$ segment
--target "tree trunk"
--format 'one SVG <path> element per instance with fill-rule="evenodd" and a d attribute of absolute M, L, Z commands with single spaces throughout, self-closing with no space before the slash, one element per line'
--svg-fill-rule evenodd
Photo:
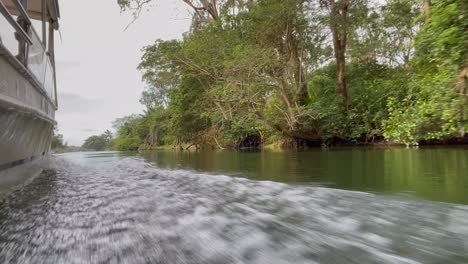
<path fill-rule="evenodd" d="M 346 80 L 345 75 L 345 59 L 344 54 L 339 56 L 338 56 L 336 60 L 337 66 L 336 65 L 337 70 L 336 74 L 339 87 L 340 93 L 343 99 L 345 110 L 347 112 L 349 107 L 348 104 L 348 97 Z"/>
<path fill-rule="evenodd" d="M 335 0 L 329 0 L 330 26 L 332 33 L 334 51 L 336 63 L 336 75 L 338 83 L 339 88 L 339 92 L 343 99 L 344 106 L 346 113 L 348 110 L 348 95 L 346 82 L 345 75 L 345 66 L 346 62 L 345 57 L 347 41 L 347 24 L 348 14 L 349 0 L 345 0 L 341 1 L 339 8 L 336 4 Z"/>
<path fill-rule="evenodd" d="M 284 77 L 281 77 L 281 80 L 278 80 L 279 92 L 287 108 L 288 123 L 290 128 L 290 130 L 294 131 L 295 130 L 299 127 L 299 125 L 297 121 L 296 112 L 294 108 L 294 103 L 291 99 L 287 92 L 287 84 L 285 79 L 284 81 Z"/>
<path fill-rule="evenodd" d="M 155 127 L 154 126 L 153 131 L 152 145 L 158 145 L 159 137 L 159 128 Z"/>
<path fill-rule="evenodd" d="M 286 42 L 286 48 L 288 52 L 289 58 L 289 63 L 292 64 L 293 75 L 295 83 L 296 89 L 295 101 L 300 105 L 305 105 L 307 102 L 308 93 L 307 90 L 307 86 L 300 56 L 300 52 L 298 46 L 298 40 L 296 36 L 291 27 L 288 27 Z"/>
<path fill-rule="evenodd" d="M 209 15 L 212 20 L 218 20 L 219 18 L 219 14 L 217 4 L 217 0 L 200 0 L 199 4 L 201 4 L 201 6 L 197 6 L 195 5 L 193 0 L 182 0 L 195 11 L 195 14 L 201 18 L 203 18 L 205 14 L 204 15 L 205 12 Z"/>
<path fill-rule="evenodd" d="M 427 23 L 430 15 L 430 0 L 424 0 L 424 11 L 425 19 L 425 23 Z"/>

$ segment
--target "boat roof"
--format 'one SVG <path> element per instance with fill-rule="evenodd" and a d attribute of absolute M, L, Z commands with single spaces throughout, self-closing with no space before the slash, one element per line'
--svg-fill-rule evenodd
<path fill-rule="evenodd" d="M 46 21 L 52 21 L 56 30 L 59 27 L 58 20 L 60 17 L 60 12 L 59 7 L 58 0 L 45 0 L 46 6 Z M 36 20 L 42 20 L 42 0 L 28 0 L 27 8 L 27 12 L 30 18 Z M 18 12 L 13 1 L 15 0 L 1 0 L 12 15 L 18 15 Z"/>

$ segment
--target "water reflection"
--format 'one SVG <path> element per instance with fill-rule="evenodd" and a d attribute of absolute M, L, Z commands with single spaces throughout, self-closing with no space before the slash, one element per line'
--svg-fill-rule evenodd
<path fill-rule="evenodd" d="M 468 148 L 432 148 L 410 149 L 403 148 L 381 149 L 371 149 L 359 148 L 357 149 L 338 149 L 326 151 L 318 150 L 312 150 L 304 152 L 282 151 L 238 152 L 234 151 L 190 152 L 158 151 L 143 153 L 145 158 L 163 168 L 180 168 L 246 177 L 257 180 L 268 180 L 282 182 L 302 184 L 307 183 L 341 189 L 393 193 L 405 193 L 426 199 L 449 202 L 468 204 Z"/>

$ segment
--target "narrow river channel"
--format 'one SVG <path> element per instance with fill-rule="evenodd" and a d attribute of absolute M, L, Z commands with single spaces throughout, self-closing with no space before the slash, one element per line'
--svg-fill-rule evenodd
<path fill-rule="evenodd" d="M 256 263 L 266 264 L 289 263 L 468 263 L 468 150 L 464 148 L 438 148 L 434 149 L 346 149 L 325 151 L 317 150 L 302 152 L 200 152 L 196 153 L 160 151 L 141 154 L 110 152 L 60 154 L 52 158 L 51 167 L 23 188 L 12 193 L 0 202 L 0 263 L 201 263 L 205 264 Z"/>

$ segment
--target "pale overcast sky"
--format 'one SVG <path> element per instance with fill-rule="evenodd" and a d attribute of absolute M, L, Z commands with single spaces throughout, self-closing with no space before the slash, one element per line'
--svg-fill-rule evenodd
<path fill-rule="evenodd" d="M 142 13 L 139 19 L 124 32 L 125 27 L 132 21 L 132 13 L 121 13 L 116 0 L 60 0 L 61 14 L 61 41 L 58 36 L 56 43 L 57 73 L 59 108 L 56 114 L 59 131 L 69 145 L 80 145 L 88 136 L 100 133 L 111 128 L 111 122 L 116 118 L 135 113 L 142 113 L 143 109 L 139 102 L 140 95 L 145 85 L 141 80 L 141 75 L 136 68 L 139 62 L 141 54 L 141 48 L 152 43 L 157 39 L 166 39 L 181 38 L 183 33 L 189 29 L 190 16 L 182 1 L 166 0 L 154 0 L 152 6 Z"/>

